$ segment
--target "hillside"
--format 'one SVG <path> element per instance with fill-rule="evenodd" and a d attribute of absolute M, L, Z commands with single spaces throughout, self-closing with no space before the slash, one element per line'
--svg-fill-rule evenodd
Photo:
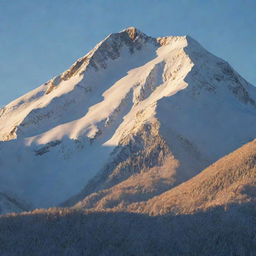
<path fill-rule="evenodd" d="M 192 179 L 179 186 L 144 203 L 140 203 L 140 207 L 136 208 L 137 214 L 119 209 L 105 210 L 101 212 L 67 208 L 55 208 L 47 210 L 36 210 L 32 212 L 5 215 L 0 217 L 0 225 L 2 232 L 0 232 L 1 250 L 2 255 L 77 255 L 155 255 L 200 256 L 210 255 L 214 256 L 251 255 L 256 254 L 256 218 L 255 184 L 256 176 L 256 141 L 253 141 L 221 159 Z M 136 211 L 134 207 L 128 211 Z"/>

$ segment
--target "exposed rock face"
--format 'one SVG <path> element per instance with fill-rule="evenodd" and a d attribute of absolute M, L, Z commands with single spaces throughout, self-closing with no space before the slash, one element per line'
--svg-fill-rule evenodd
<path fill-rule="evenodd" d="M 91 180 L 81 193 L 64 203 L 65 206 L 70 205 L 70 206 L 83 199 L 83 203 L 84 207 L 89 208 L 95 207 L 99 204 L 103 207 L 107 207 L 107 202 L 111 201 L 112 208 L 123 201 L 120 197 L 119 201 L 115 195 L 116 189 L 121 189 L 121 193 L 124 186 L 127 191 L 127 183 L 131 192 L 125 196 L 122 192 L 121 196 L 126 198 L 127 204 L 129 196 L 131 201 L 136 201 L 140 198 L 145 200 L 147 198 L 164 191 L 174 184 L 176 180 L 176 170 L 179 164 L 170 151 L 169 147 L 164 140 L 159 134 L 159 125 L 155 120 L 154 122 L 145 124 L 135 133 L 128 135 L 121 139 L 119 144 L 112 153 L 112 160 L 104 166 L 102 170 Z M 113 203 L 112 197 L 116 197 Z M 84 197 L 91 194 L 91 195 L 84 199 Z M 97 201 L 104 200 L 104 203 Z"/>
<path fill-rule="evenodd" d="M 112 159 L 87 185 L 82 192 L 62 204 L 65 206 L 71 206 L 79 202 L 75 207 L 103 209 L 107 208 L 122 207 L 133 202 L 143 201 L 161 193 L 182 182 L 192 177 L 209 164 L 198 156 L 181 138 L 177 138 L 173 135 L 173 142 L 176 147 L 175 154 L 179 148 L 182 152 L 182 159 L 179 155 L 173 155 L 169 146 L 159 132 L 159 123 L 155 120 L 150 123 L 147 123 L 135 131 L 120 140 L 120 144 L 112 153 Z M 190 168 L 182 161 L 187 159 L 191 158 L 189 162 Z"/>

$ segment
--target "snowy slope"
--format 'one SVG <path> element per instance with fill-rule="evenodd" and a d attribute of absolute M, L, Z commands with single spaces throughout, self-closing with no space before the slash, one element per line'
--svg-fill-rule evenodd
<path fill-rule="evenodd" d="M 11 195 L 6 194 L 4 193 L 0 193 L 0 214 L 4 214 L 12 212 L 18 213 L 19 212 L 28 211 L 30 208 L 25 202 L 18 200 L 14 197 Z"/>
<path fill-rule="evenodd" d="M 86 55 L 78 60 L 70 69 L 1 109 L 0 116 L 0 161 L 1 165 L 0 176 L 0 192 L 13 192 L 36 207 L 47 207 L 57 205 L 82 191 L 82 196 L 116 185 L 143 169 L 145 172 L 155 165 L 163 165 L 165 158 L 161 157 L 162 149 L 147 142 L 147 136 L 156 136 L 167 148 L 166 158 L 170 157 L 175 160 L 170 168 L 174 170 L 167 177 L 167 188 L 190 178 L 209 164 L 255 137 L 256 113 L 256 89 L 239 76 L 226 62 L 212 55 L 190 37 L 173 37 L 151 38 L 134 28 L 129 28 L 118 33 L 111 34 Z M 142 153 L 154 154 L 156 161 L 147 162 Z M 136 157 L 137 165 L 133 165 L 136 154 L 142 156 L 140 160 Z M 148 128 L 153 129 L 155 133 L 147 132 Z M 133 172 L 126 172 L 127 168 Z"/>

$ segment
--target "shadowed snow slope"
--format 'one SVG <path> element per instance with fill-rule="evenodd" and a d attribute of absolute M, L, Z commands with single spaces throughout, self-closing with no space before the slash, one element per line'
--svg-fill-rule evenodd
<path fill-rule="evenodd" d="M 31 208 L 30 207 L 26 205 L 27 204 L 23 202 L 19 200 L 18 200 L 12 196 L 7 194 L 1 193 L 0 194 L 0 214 L 5 214 L 11 212 L 20 212 L 27 211 Z"/>
<path fill-rule="evenodd" d="M 174 36 L 158 38 L 152 38 L 132 27 L 117 33 L 111 34 L 86 55 L 80 59 L 68 70 L 32 91 L 12 102 L 0 110 L 0 193 L 11 193 L 24 200 L 34 207 L 49 207 L 61 204 L 72 205 L 90 195 L 97 196 L 85 206 L 115 207 L 120 204 L 143 201 L 163 192 L 187 180 L 221 157 L 256 137 L 256 102 L 256 89 L 242 78 L 224 61 L 214 56 L 188 36 L 178 37 Z M 98 205 L 98 200 L 104 201 L 104 191 L 123 182 L 127 182 L 134 196 Z"/>

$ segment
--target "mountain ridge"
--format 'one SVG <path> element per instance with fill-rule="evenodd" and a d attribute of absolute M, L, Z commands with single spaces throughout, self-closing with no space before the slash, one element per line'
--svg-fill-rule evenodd
<path fill-rule="evenodd" d="M 211 54 L 189 36 L 152 38 L 132 27 L 117 33 L 111 34 L 86 55 L 78 60 L 71 68 L 29 93 L 12 102 L 2 109 L 0 117 L 1 153 L 0 160 L 2 164 L 0 191 L 6 193 L 11 192 L 33 205 L 33 208 L 55 206 L 68 202 L 73 202 L 74 197 L 82 198 L 93 193 L 99 193 L 131 178 L 135 183 L 130 187 L 135 191 L 134 202 L 139 191 L 143 191 L 143 198 L 148 199 L 189 179 L 215 161 L 256 137 L 254 129 L 256 109 L 255 105 L 256 89 L 236 73 L 228 63 Z M 150 181 L 150 185 L 140 183 L 143 178 Z M 134 178 L 137 174 L 138 184 Z"/>

